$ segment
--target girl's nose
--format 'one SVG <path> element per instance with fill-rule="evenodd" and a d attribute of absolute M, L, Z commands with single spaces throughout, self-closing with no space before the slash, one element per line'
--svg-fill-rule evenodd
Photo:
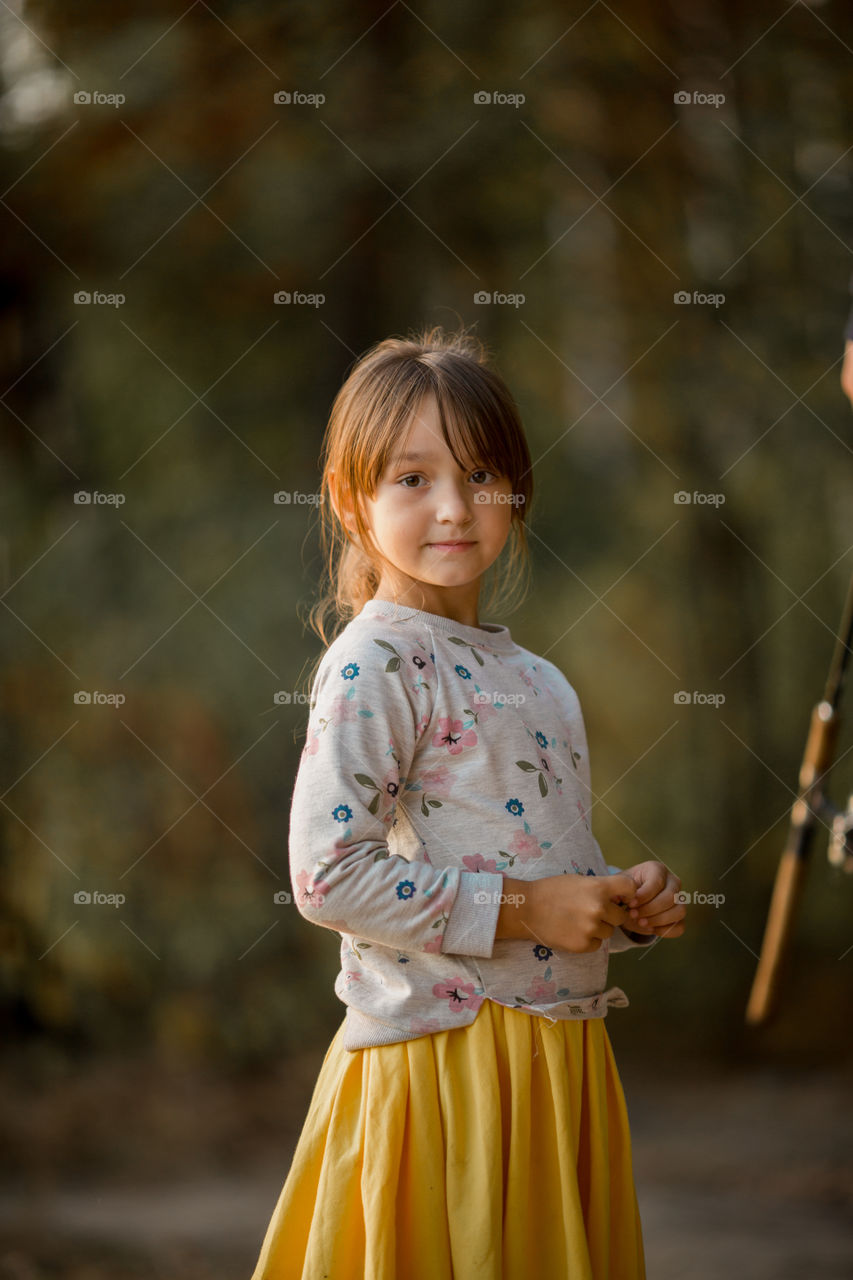
<path fill-rule="evenodd" d="M 453 484 L 443 487 L 437 495 L 437 518 L 452 523 L 460 524 L 466 522 L 470 517 L 472 510 L 471 500 L 473 496 L 470 490 L 466 491 Z"/>

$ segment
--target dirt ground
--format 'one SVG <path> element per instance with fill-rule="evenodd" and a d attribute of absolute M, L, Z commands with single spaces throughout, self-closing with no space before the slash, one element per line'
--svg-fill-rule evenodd
<path fill-rule="evenodd" d="M 26 1080 L 3 1079 L 0 1139 L 9 1156 L 0 1195 L 0 1280 L 248 1280 L 283 1180 L 322 1055 L 314 1051 L 271 1072 L 236 1081 L 137 1063 L 98 1063 L 35 1089 Z M 632 1126 L 635 1175 L 644 1231 L 649 1280 L 849 1280 L 853 1273 L 853 1125 L 849 1071 L 784 1070 L 768 1066 L 732 1071 L 666 1063 L 656 1074 L 622 1062 L 620 1068 Z"/>

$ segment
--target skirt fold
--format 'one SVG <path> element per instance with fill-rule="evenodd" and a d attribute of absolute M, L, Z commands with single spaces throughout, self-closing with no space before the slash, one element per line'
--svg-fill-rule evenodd
<path fill-rule="evenodd" d="M 525 1280 L 534 1274 L 553 1280 L 645 1280 L 642 1234 L 633 1179 L 627 1107 L 603 1018 L 554 1022 L 485 1000 L 473 1024 L 393 1044 L 352 1051 L 343 1049 L 343 1022 L 325 1054 L 293 1160 L 265 1235 L 252 1280 Z"/>

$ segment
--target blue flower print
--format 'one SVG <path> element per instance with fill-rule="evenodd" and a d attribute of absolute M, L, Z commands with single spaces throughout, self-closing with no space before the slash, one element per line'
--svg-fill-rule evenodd
<path fill-rule="evenodd" d="M 535 735 L 536 739 L 538 743 L 543 749 L 548 747 L 549 743 L 547 737 L 538 730 Z"/>
<path fill-rule="evenodd" d="M 396 887 L 396 891 L 398 898 L 402 900 L 411 899 L 416 891 L 416 888 L 413 882 L 409 880 L 402 880 Z"/>
<path fill-rule="evenodd" d="M 513 816 L 520 816 L 524 811 L 524 807 L 522 803 L 519 799 L 515 798 L 507 801 L 505 807 Z"/>
<path fill-rule="evenodd" d="M 355 662 L 348 662 L 341 671 L 341 676 L 346 680 L 353 680 L 360 672 L 359 665 Z"/>
<path fill-rule="evenodd" d="M 543 961 L 547 961 L 553 954 L 553 950 L 542 944 L 538 944 L 533 947 L 533 952 L 537 959 Z"/>
<path fill-rule="evenodd" d="M 337 806 L 332 812 L 333 819 L 338 822 L 349 822 L 352 818 L 352 811 L 347 805 L 342 803 Z"/>
<path fill-rule="evenodd" d="M 470 679 L 471 675 L 470 671 L 462 665 L 458 664 L 455 668 L 456 673 L 463 679 Z"/>

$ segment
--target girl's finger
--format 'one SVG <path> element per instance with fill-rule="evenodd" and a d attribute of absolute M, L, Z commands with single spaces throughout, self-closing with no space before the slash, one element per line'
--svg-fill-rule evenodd
<path fill-rule="evenodd" d="M 671 900 L 665 895 L 658 895 L 646 903 L 642 903 L 631 909 L 630 914 L 636 920 L 645 920 L 655 916 L 666 909 L 671 904 Z"/>
<path fill-rule="evenodd" d="M 649 913 L 648 921 L 641 915 L 637 923 L 647 923 L 651 926 L 657 927 L 662 926 L 664 927 L 670 924 L 680 923 L 686 916 L 686 911 L 683 905 L 677 904 L 670 904 L 668 908 L 656 913 Z"/>

